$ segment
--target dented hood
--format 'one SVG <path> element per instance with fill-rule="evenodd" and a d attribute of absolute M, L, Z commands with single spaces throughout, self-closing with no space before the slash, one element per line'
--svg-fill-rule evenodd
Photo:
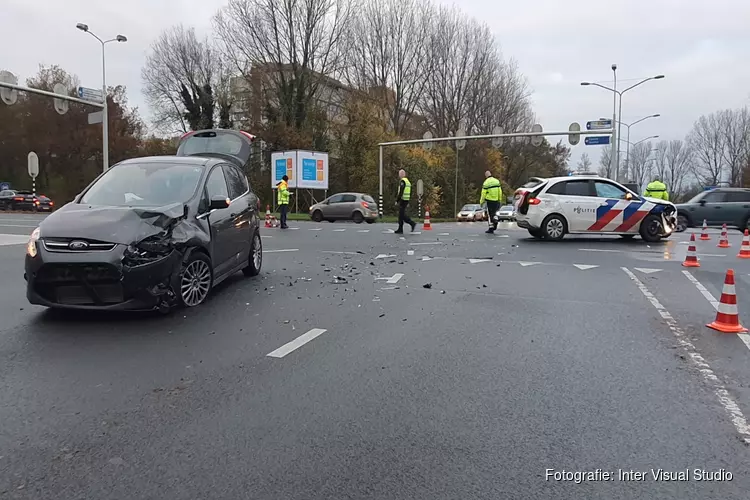
<path fill-rule="evenodd" d="M 69 203 L 47 217 L 40 225 L 41 237 L 76 238 L 123 244 L 135 243 L 164 231 L 184 217 L 185 209 L 184 205 L 179 203 L 157 208 L 110 207 L 94 206 L 83 204 Z"/>

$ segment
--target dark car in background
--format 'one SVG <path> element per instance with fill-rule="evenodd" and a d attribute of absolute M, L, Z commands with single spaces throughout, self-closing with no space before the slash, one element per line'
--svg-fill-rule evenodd
<path fill-rule="evenodd" d="M 364 220 L 368 223 L 374 223 L 378 216 L 378 208 L 374 199 L 369 195 L 361 193 L 350 193 L 338 193 L 331 196 L 320 202 L 313 205 L 309 208 L 309 213 L 312 220 L 318 222 L 325 220 L 331 222 L 338 220 L 352 220 L 356 223 L 361 224 Z"/>
<path fill-rule="evenodd" d="M 733 227 L 743 231 L 750 226 L 749 222 L 750 216 L 750 189 L 744 188 L 725 188 L 721 187 L 701 192 L 685 203 L 676 204 L 677 212 L 677 224 L 676 231 L 681 232 L 689 228 L 702 226 L 705 219 L 708 226 L 720 226 L 725 224 L 729 227 Z"/>
<path fill-rule="evenodd" d="M 22 190 L 8 190 L 0 191 L 0 209 L 4 210 L 51 211 L 54 205 L 51 199 L 42 194 L 34 195 L 32 191 Z"/>
<path fill-rule="evenodd" d="M 33 232 L 27 246 L 24 277 L 27 281 L 27 298 L 31 303 L 54 308 L 111 310 L 158 310 L 166 312 L 177 306 L 194 307 L 204 302 L 212 288 L 239 270 L 252 277 L 261 271 L 262 247 L 259 229 L 259 201 L 242 170 L 251 152 L 251 135 L 229 130 L 205 130 L 188 133 L 181 139 L 176 156 L 146 157 L 122 161 L 104 172 L 71 202 L 49 215 Z"/>

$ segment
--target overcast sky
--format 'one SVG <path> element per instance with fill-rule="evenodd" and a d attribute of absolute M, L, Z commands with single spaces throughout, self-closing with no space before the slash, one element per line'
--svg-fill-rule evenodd
<path fill-rule="evenodd" d="M 661 113 L 662 117 L 648 120 L 632 128 L 631 143 L 654 134 L 666 139 L 683 138 L 697 117 L 716 110 L 750 105 L 750 0 L 580 0 L 572 3 L 561 0 L 508 1 L 464 0 L 458 4 L 465 12 L 490 24 L 506 56 L 517 60 L 533 91 L 534 108 L 545 131 L 564 130 L 575 120 L 585 128 L 585 121 L 612 115 L 612 93 L 595 87 L 580 87 L 580 81 L 589 80 L 612 86 L 611 63 L 618 64 L 618 89 L 657 74 L 666 74 L 666 79 L 649 82 L 625 94 L 623 101 L 623 122 L 629 123 L 649 114 Z M 139 106 L 144 117 L 149 118 L 141 91 L 140 69 L 151 43 L 165 27 L 180 23 L 197 27 L 198 32 L 210 35 L 212 14 L 225 3 L 221 0 L 132 0 L 125 2 L 94 0 L 3 0 L 0 9 L 0 68 L 13 72 L 22 81 L 36 72 L 38 64 L 58 64 L 79 77 L 83 86 L 101 86 L 100 46 L 93 38 L 75 29 L 76 22 L 84 22 L 101 37 L 128 36 L 128 43 L 107 45 L 107 84 L 126 84 L 131 104 Z M 581 144 L 573 148 L 572 166 L 587 151 L 597 165 L 601 147 Z"/>

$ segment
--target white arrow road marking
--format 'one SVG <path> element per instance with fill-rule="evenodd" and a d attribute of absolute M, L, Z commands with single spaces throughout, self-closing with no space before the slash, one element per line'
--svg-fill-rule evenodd
<path fill-rule="evenodd" d="M 292 252 L 299 251 L 299 249 L 277 249 L 273 250 L 263 250 L 263 253 L 273 253 L 288 252 Z"/>
<path fill-rule="evenodd" d="M 382 254 L 380 254 L 375 257 L 377 259 L 385 258 L 396 257 L 396 255 Z"/>
<path fill-rule="evenodd" d="M 394 284 L 398 282 L 404 275 L 405 274 L 400 273 L 396 273 L 395 275 L 386 281 L 386 282 L 390 284 Z"/>
<path fill-rule="evenodd" d="M 319 336 L 327 331 L 326 329 L 314 328 L 290 342 L 273 351 L 266 356 L 270 357 L 281 358 L 292 352 L 307 343 Z"/>
<path fill-rule="evenodd" d="M 524 267 L 540 264 L 540 262 L 519 262 L 520 265 Z"/>
<path fill-rule="evenodd" d="M 636 270 L 645 274 L 651 274 L 657 272 L 662 271 L 662 269 L 642 268 L 633 268 Z"/>
<path fill-rule="evenodd" d="M 492 260 L 490 259 L 472 259 L 474 258 L 468 260 L 472 264 L 484 262 L 489 262 Z"/>
<path fill-rule="evenodd" d="M 595 268 L 600 266 L 597 265 L 588 265 L 578 264 L 574 264 L 574 266 L 581 270 L 585 270 Z"/>

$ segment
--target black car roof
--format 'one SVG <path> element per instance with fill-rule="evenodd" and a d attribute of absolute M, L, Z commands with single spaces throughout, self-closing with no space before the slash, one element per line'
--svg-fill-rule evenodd
<path fill-rule="evenodd" d="M 182 164 L 202 166 L 212 165 L 222 160 L 219 158 L 192 156 L 150 156 L 148 157 L 141 157 L 124 160 L 119 164 L 140 163 L 165 163 Z"/>

